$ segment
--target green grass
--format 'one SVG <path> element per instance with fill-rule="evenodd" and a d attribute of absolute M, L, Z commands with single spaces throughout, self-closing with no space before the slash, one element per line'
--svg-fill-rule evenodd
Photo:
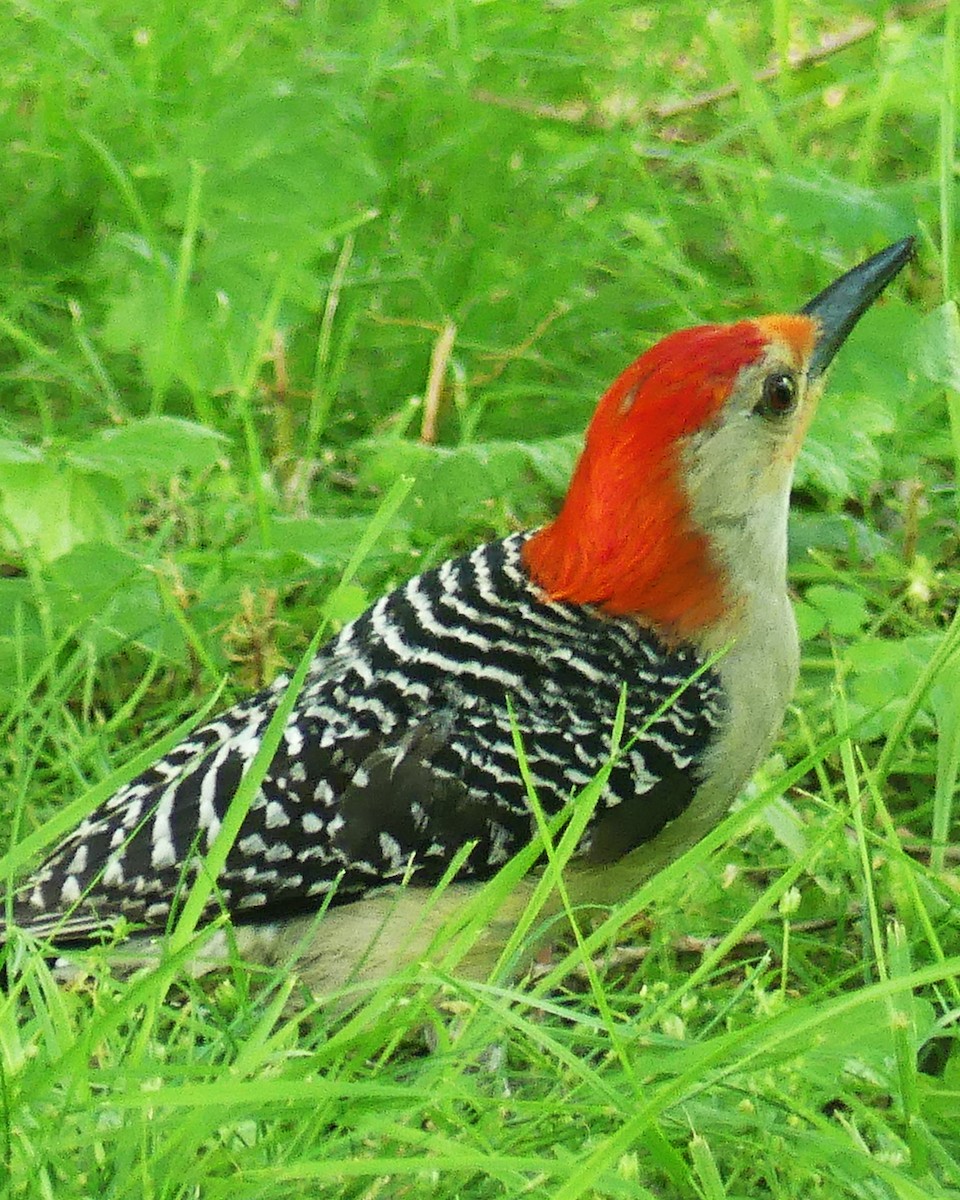
<path fill-rule="evenodd" d="M 955 1 L 884 11 L 838 1 L 626 6 L 604 3 L 253 3 L 135 6 L 120 0 L 13 0 L 4 7 L 0 245 L 0 814 L 7 876 L 37 859 L 51 820 L 66 827 L 219 690 L 222 704 L 298 661 L 321 623 L 335 629 L 386 588 L 464 546 L 544 518 L 558 502 L 596 396 L 637 352 L 679 325 L 795 308 L 861 256 L 916 231 L 920 257 L 844 348 L 800 465 L 792 521 L 791 572 L 803 640 L 803 681 L 776 754 L 721 829 L 646 886 L 536 982 L 461 982 L 456 959 L 511 876 L 497 879 L 425 962 L 335 1011 L 320 1001 L 291 1016 L 296 977 L 230 965 L 216 981 L 191 982 L 179 968 L 191 947 L 188 921 L 157 968 L 124 983 L 95 963 L 96 987 L 62 987 L 17 944 L 8 949 L 15 986 L 0 1001 L 0 1169 L 11 1197 L 675 1197 L 960 1197 L 960 1009 L 956 791 L 960 759 L 957 466 L 960 449 L 956 112 L 960 9 Z M 843 45 L 795 69 L 790 57 L 838 34 Z"/>

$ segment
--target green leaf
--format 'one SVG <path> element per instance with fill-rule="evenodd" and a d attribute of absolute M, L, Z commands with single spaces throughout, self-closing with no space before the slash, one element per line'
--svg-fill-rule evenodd
<path fill-rule="evenodd" d="M 578 436 L 526 444 L 514 441 L 477 442 L 455 448 L 428 446 L 399 439 L 365 443 L 370 452 L 361 469 L 361 479 L 380 488 L 402 473 L 416 476 L 412 497 L 417 507 L 416 525 L 438 535 L 457 536 L 472 528 L 502 524 L 504 507 L 513 518 L 525 522 L 539 515 L 546 495 L 564 491 L 566 487 L 574 459 L 582 439 Z"/>
<path fill-rule="evenodd" d="M 24 443 L 0 438 L 0 464 L 31 463 L 42 461 L 44 453 L 39 449 Z"/>
<path fill-rule="evenodd" d="M 842 637 L 850 637 L 859 634 L 868 622 L 868 614 L 866 602 L 860 592 L 830 584 L 812 585 L 807 591 L 804 598 L 807 605 L 820 612 L 833 632 Z"/>
<path fill-rule="evenodd" d="M 166 416 L 156 416 L 131 421 L 116 428 L 103 430 L 73 448 L 70 457 L 77 465 L 117 477 L 169 477 L 180 472 L 202 470 L 210 466 L 223 456 L 229 440 L 224 434 L 188 420 Z"/>
<path fill-rule="evenodd" d="M 366 125 L 341 87 L 283 71 L 284 76 L 238 86 L 227 71 L 210 80 L 211 92 L 193 99 L 193 118 L 178 126 L 176 154 L 164 166 L 163 192 L 169 198 L 149 241 L 123 234 L 105 240 L 100 254 L 101 272 L 111 281 L 103 335 L 112 348 L 135 355 L 153 386 L 164 388 L 175 377 L 193 392 L 235 387 L 237 364 L 246 360 L 256 342 L 264 306 L 279 274 L 289 272 L 283 319 L 285 329 L 305 320 L 323 301 L 324 287 L 312 260 L 335 244 L 344 231 L 373 219 L 381 179 Z M 192 271 L 177 278 L 184 230 L 197 230 L 190 249 Z"/>
<path fill-rule="evenodd" d="M 826 617 L 823 612 L 802 601 L 796 601 L 794 607 L 799 636 L 802 641 L 808 641 L 814 638 L 823 631 L 827 623 Z"/>
<path fill-rule="evenodd" d="M 342 568 L 349 559 L 370 524 L 369 517 L 361 516 L 290 518 L 273 516 L 269 523 L 270 543 L 274 550 L 284 551 L 295 554 L 305 563 L 319 569 Z M 372 548 L 369 559 L 374 561 L 396 557 L 398 524 L 395 520 L 392 527 L 393 538 L 385 537 Z M 406 532 L 403 526 L 402 539 L 405 548 L 407 540 Z"/>
<path fill-rule="evenodd" d="M 49 648 L 38 614 L 33 581 L 25 577 L 0 578 L 0 697 L 6 702 L 43 659 Z"/>
<path fill-rule="evenodd" d="M 884 1000 L 878 999 L 863 1006 L 854 1032 L 846 1015 L 824 1022 L 819 1026 L 817 1039 L 802 1053 L 801 1065 L 806 1079 L 828 1092 L 836 1088 L 844 1076 L 867 1081 L 884 1088 L 891 1086 L 895 1077 L 894 1047 L 890 1008 Z M 937 1032 L 936 1014 L 929 1000 L 917 997 L 914 1001 L 917 1021 L 917 1042 L 922 1044 Z"/>
<path fill-rule="evenodd" d="M 810 550 L 837 552 L 846 557 L 873 558 L 889 548 L 888 540 L 864 520 L 856 518 L 846 513 L 819 512 L 796 510 L 791 515 L 788 532 L 789 557 L 791 563 L 800 563 L 807 559 Z"/>
<path fill-rule="evenodd" d="M 916 385 L 911 382 L 909 370 L 917 321 L 910 309 L 895 298 L 871 311 L 869 321 L 860 322 L 839 355 L 798 465 L 797 480 L 799 487 L 811 482 L 831 495 L 842 498 L 865 493 L 884 473 L 884 453 L 887 445 L 893 442 L 905 413 L 911 414 L 916 405 Z M 901 469 L 902 454 L 888 470 L 897 477 Z"/>
<path fill-rule="evenodd" d="M 93 540 L 116 541 L 121 535 L 124 504 L 119 488 L 108 478 L 80 472 L 63 463 L 41 462 L 0 464 L 0 546 L 14 553 L 28 547 L 43 561 L 51 561 L 83 542 Z"/>
<path fill-rule="evenodd" d="M 575 463 L 583 445 L 583 435 L 577 434 L 533 442 L 523 445 L 531 467 L 542 481 L 556 494 L 563 495 L 567 489 Z"/>
<path fill-rule="evenodd" d="M 185 640 L 173 617 L 165 607 L 153 575 L 137 557 L 118 546 L 102 542 L 88 542 L 77 546 L 49 565 L 45 572 L 48 589 L 48 598 L 62 628 L 76 626 L 81 629 L 84 639 L 102 653 L 111 653 L 130 642 L 173 659 L 182 659 Z"/>
<path fill-rule="evenodd" d="M 917 364 L 926 378 L 953 391 L 960 392 L 960 311 L 955 301 L 949 301 L 930 312 L 919 327 L 917 343 Z"/>
<path fill-rule="evenodd" d="M 863 736 L 868 739 L 889 732 L 912 689 L 942 641 L 940 636 L 918 636 L 897 641 L 878 637 L 864 637 L 846 648 L 845 657 L 851 669 L 849 692 L 852 704 L 862 711 L 880 710 L 862 726 Z"/>
<path fill-rule="evenodd" d="M 47 640 L 39 633 L 19 635 L 15 638 L 0 635 L 0 698 L 6 707 L 19 694 L 25 680 L 33 673 L 48 654 Z"/>
<path fill-rule="evenodd" d="M 115 545 L 103 542 L 88 542 L 74 548 L 48 567 L 43 575 L 49 586 L 52 606 L 64 616 L 64 624 L 74 623 L 93 613 L 100 612 L 115 594 L 141 573 L 143 567 L 135 556 Z"/>

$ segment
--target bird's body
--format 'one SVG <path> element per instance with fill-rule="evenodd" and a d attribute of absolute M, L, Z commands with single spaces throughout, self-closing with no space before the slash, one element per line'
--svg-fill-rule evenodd
<path fill-rule="evenodd" d="M 318 987 L 342 983 L 386 915 L 407 931 L 425 885 L 437 881 L 467 844 L 474 844 L 438 912 L 462 901 L 462 888 L 490 876 L 531 839 L 535 825 L 513 738 L 519 733 L 540 805 L 555 814 L 610 761 L 618 708 L 624 715 L 624 735 L 578 852 L 581 897 L 609 903 L 711 829 L 772 744 L 797 677 L 797 636 L 786 588 L 786 519 L 793 465 L 819 391 L 817 355 L 839 322 L 809 307 L 805 314 L 694 329 L 666 338 L 624 372 L 600 402 L 562 512 L 543 529 L 507 537 L 417 576 L 348 625 L 313 661 L 274 758 L 217 881 L 215 905 L 232 914 L 251 953 L 262 958 L 328 904 L 306 957 Z M 287 684 L 283 679 L 205 725 L 110 799 L 63 841 L 23 888 L 14 907 L 15 922 L 62 945 L 94 938 L 122 918 L 148 934 L 162 931 L 220 824 Z M 905 242 L 857 268 L 855 305 L 860 313 L 910 255 Z M 814 302 L 825 306 L 850 273 Z M 374 960 L 381 971 L 395 964 L 389 951 Z M 386 900 L 385 886 L 410 885 Z"/>
<path fill-rule="evenodd" d="M 532 817 L 513 744 L 511 721 L 521 735 L 541 805 L 553 815 L 607 763 L 623 682 L 627 682 L 626 729 L 645 729 L 639 745 L 625 751 L 611 771 L 583 852 L 603 859 L 604 814 L 659 788 L 663 799 L 638 810 L 632 829 L 637 845 L 686 808 L 697 788 L 697 769 L 728 722 L 720 677 L 688 646 L 670 650 L 635 622 L 540 597 L 521 563 L 525 535 L 514 535 L 413 578 L 352 622 L 314 659 L 274 760 L 220 878 L 220 900 L 239 917 L 275 918 L 325 902 L 346 903 L 375 885 L 403 880 L 435 883 L 463 844 L 477 842 L 462 871 L 463 878 L 487 878 L 531 838 Z M 205 725 L 78 827 L 39 874 L 18 915 L 49 911 L 49 928 L 61 939 L 97 931 L 101 911 L 121 913 L 131 922 L 162 928 L 195 840 L 202 854 L 213 841 L 243 770 L 252 758 L 289 680 L 284 678 Z M 73 916 L 62 914 L 83 897 Z"/>

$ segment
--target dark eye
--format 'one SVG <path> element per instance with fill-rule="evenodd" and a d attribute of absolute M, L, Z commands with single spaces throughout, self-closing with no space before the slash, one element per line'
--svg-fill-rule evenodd
<path fill-rule="evenodd" d="M 782 417 L 792 412 L 796 405 L 798 393 L 797 381 L 794 375 L 788 372 L 774 372 L 766 377 L 763 384 L 761 401 L 756 406 L 755 411 L 767 417 Z"/>

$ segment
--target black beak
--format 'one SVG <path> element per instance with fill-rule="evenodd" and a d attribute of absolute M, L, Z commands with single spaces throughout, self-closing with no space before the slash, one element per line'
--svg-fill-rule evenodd
<path fill-rule="evenodd" d="M 815 319 L 819 326 L 819 332 L 808 369 L 808 377 L 813 380 L 823 373 L 861 316 L 914 254 L 915 238 L 907 237 L 874 255 L 844 274 L 803 307 L 800 312 Z"/>

